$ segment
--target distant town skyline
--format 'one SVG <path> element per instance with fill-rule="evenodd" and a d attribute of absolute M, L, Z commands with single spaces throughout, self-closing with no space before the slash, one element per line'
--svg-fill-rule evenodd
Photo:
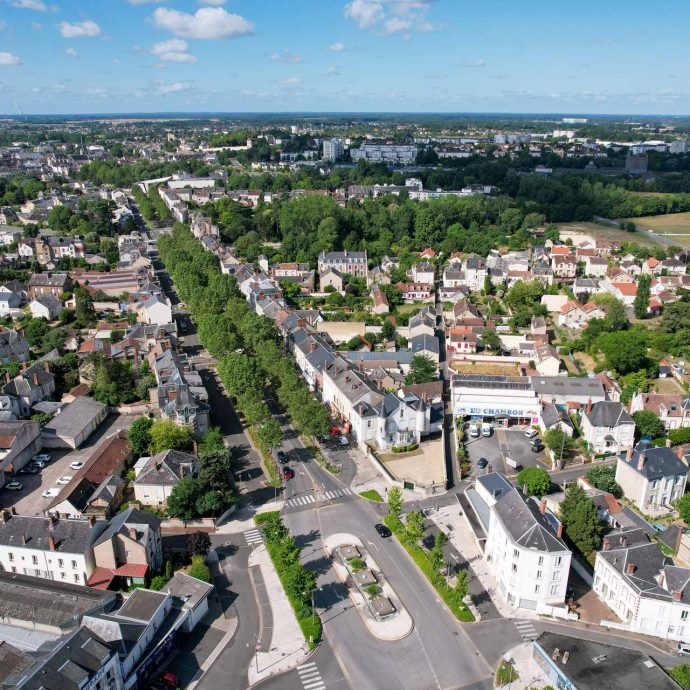
<path fill-rule="evenodd" d="M 105 3 L 75 0 L 0 0 L 0 114 L 207 112 L 486 112 L 690 115 L 690 91 L 683 77 L 690 67 L 686 36 L 690 6 L 678 0 L 665 4 L 662 17 L 654 7 L 639 0 L 602 2 L 585 0 L 576 6 L 562 1 L 535 0 L 526 7 L 515 3 L 438 0 L 261 0 L 111 0 Z"/>

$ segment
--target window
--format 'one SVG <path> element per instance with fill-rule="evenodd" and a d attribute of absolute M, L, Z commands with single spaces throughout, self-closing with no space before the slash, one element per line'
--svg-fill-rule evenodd
<path fill-rule="evenodd" d="M 534 589 L 534 593 L 537 593 L 537 595 L 540 591 L 540 586 L 541 585 L 537 584 Z"/>
<path fill-rule="evenodd" d="M 38 559 L 36 555 L 33 555 L 32 558 L 32 563 L 34 564 L 38 564 Z"/>
<path fill-rule="evenodd" d="M 16 566 L 11 566 L 11 572 L 16 573 L 17 571 L 17 570 Z"/>
<path fill-rule="evenodd" d="M 66 574 L 65 572 L 61 572 L 60 575 L 62 580 L 66 579 Z"/>
<path fill-rule="evenodd" d="M 36 577 L 40 577 L 41 576 L 41 572 L 40 569 L 35 569 L 35 575 Z"/>
<path fill-rule="evenodd" d="M 551 595 L 556 595 L 558 592 L 559 586 L 557 585 L 552 585 L 551 590 Z"/>
<path fill-rule="evenodd" d="M 11 552 L 9 552 L 8 555 L 9 561 L 12 562 L 14 561 L 14 554 Z"/>
<path fill-rule="evenodd" d="M 556 567 L 557 567 L 561 566 L 562 562 L 562 558 L 563 557 L 560 556 L 556 557 L 556 561 L 555 563 Z"/>
<path fill-rule="evenodd" d="M 71 563 L 73 569 L 75 569 L 79 566 L 77 566 L 77 562 L 76 560 L 72 560 Z"/>
<path fill-rule="evenodd" d="M 539 556 L 538 563 L 539 566 L 543 565 L 544 559 L 544 557 L 543 556 Z"/>
<path fill-rule="evenodd" d="M 64 560 L 62 559 L 58 559 L 58 563 L 59 567 L 64 567 Z"/>
<path fill-rule="evenodd" d="M 560 581 L 561 577 L 561 572 L 559 571 L 554 571 L 552 580 L 555 582 L 556 582 Z"/>
<path fill-rule="evenodd" d="M 536 575 L 536 579 L 538 579 L 538 580 L 542 578 L 542 574 L 543 574 L 542 570 L 538 570 Z"/>
<path fill-rule="evenodd" d="M 687 621 L 689 617 L 689 613 L 688 610 L 685 610 L 681 612 L 681 620 L 683 621 Z"/>
<path fill-rule="evenodd" d="M 74 576 L 74 579 L 75 583 L 79 583 L 80 581 L 80 576 L 77 572 Z"/>
<path fill-rule="evenodd" d="M 517 559 L 518 557 L 519 559 L 519 551 L 516 549 L 514 549 L 513 553 L 513 557 Z"/>
<path fill-rule="evenodd" d="M 517 572 L 517 564 L 513 563 L 512 566 L 512 572 L 515 573 Z"/>

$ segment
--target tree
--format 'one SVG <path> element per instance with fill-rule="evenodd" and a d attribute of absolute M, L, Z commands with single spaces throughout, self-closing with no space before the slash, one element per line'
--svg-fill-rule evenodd
<path fill-rule="evenodd" d="M 646 368 L 649 363 L 647 358 L 648 336 L 644 329 L 636 328 L 625 331 L 619 331 L 603 333 L 597 337 L 595 345 L 606 356 L 606 364 L 608 368 L 613 369 L 623 376 Z"/>
<path fill-rule="evenodd" d="M 434 544 L 430 552 L 430 559 L 434 570 L 439 571 L 443 563 L 444 559 L 443 548 L 448 540 L 445 534 L 440 530 L 435 534 Z"/>
<path fill-rule="evenodd" d="M 414 511 L 407 514 L 406 525 L 405 527 L 407 536 L 413 543 L 415 543 L 422 539 L 426 531 L 424 523 L 424 519 L 421 513 L 416 511 Z"/>
<path fill-rule="evenodd" d="M 164 576 L 160 575 L 154 577 L 151 581 L 149 588 L 154 591 L 160 591 L 164 587 L 168 580 Z"/>
<path fill-rule="evenodd" d="M 598 489 L 610 493 L 616 497 L 622 497 L 622 490 L 615 479 L 615 466 L 601 466 L 590 469 L 585 476 L 588 482 Z"/>
<path fill-rule="evenodd" d="M 560 460 L 569 456 L 574 449 L 575 443 L 573 439 L 558 425 L 553 427 L 544 433 L 544 441 L 547 447 L 554 452 L 555 456 Z"/>
<path fill-rule="evenodd" d="M 664 435 L 665 429 L 658 415 L 648 410 L 640 410 L 632 414 L 632 417 L 639 431 L 640 436 L 654 438 L 660 437 Z"/>
<path fill-rule="evenodd" d="M 690 526 L 690 493 L 685 493 L 676 503 L 676 507 L 678 511 L 681 518 L 685 521 L 686 525 Z"/>
<path fill-rule="evenodd" d="M 209 536 L 206 532 L 198 531 L 188 535 L 186 545 L 187 554 L 191 557 L 196 556 L 205 556 L 209 551 L 211 547 L 211 541 Z"/>
<path fill-rule="evenodd" d="M 271 419 L 262 424 L 257 431 L 260 440 L 268 450 L 279 447 L 283 441 L 283 432 L 277 419 Z"/>
<path fill-rule="evenodd" d="M 170 420 L 164 419 L 158 419 L 150 427 L 149 432 L 151 439 L 149 451 L 154 454 L 170 449 L 182 450 L 186 451 L 191 449 L 193 440 L 193 436 L 191 430 L 187 427 L 180 427 Z"/>
<path fill-rule="evenodd" d="M 167 502 L 168 513 L 172 516 L 187 521 L 194 519 L 197 515 L 197 502 L 201 494 L 201 488 L 198 481 L 190 477 L 185 477 L 178 482 L 173 488 Z"/>
<path fill-rule="evenodd" d="M 75 318 L 75 325 L 80 328 L 85 328 L 94 324 L 96 320 L 96 313 L 93 305 L 93 301 L 88 291 L 85 287 L 79 286 L 74 289 L 74 295 L 76 303 Z"/>
<path fill-rule="evenodd" d="M 467 570 L 463 570 L 458 573 L 455 586 L 455 591 L 460 599 L 464 599 L 465 595 L 467 597 L 469 586 Z"/>
<path fill-rule="evenodd" d="M 389 514 L 397 516 L 401 513 L 403 505 L 403 493 L 399 486 L 394 486 L 389 489 L 387 494 Z"/>
<path fill-rule="evenodd" d="M 412 359 L 410 365 L 410 370 L 405 380 L 406 384 L 419 384 L 434 381 L 438 379 L 435 362 L 428 356 L 421 354 L 416 354 Z"/>
<path fill-rule="evenodd" d="M 647 318 L 650 295 L 651 278 L 647 275 L 640 275 L 637 284 L 637 291 L 633 306 L 635 315 L 637 319 L 642 319 Z"/>
<path fill-rule="evenodd" d="M 566 491 L 564 499 L 560 506 L 559 517 L 564 526 L 567 535 L 583 554 L 588 554 L 600 544 L 601 525 L 597 514 L 597 510 L 593 501 L 587 497 L 583 489 L 576 484 L 572 484 Z"/>
<path fill-rule="evenodd" d="M 483 345 L 486 349 L 496 352 L 500 350 L 501 346 L 500 338 L 496 332 L 491 330 L 486 330 L 481 333 L 480 339 Z"/>
<path fill-rule="evenodd" d="M 517 475 L 516 480 L 517 484 L 527 489 L 527 494 L 541 498 L 549 492 L 551 485 L 551 479 L 549 474 L 545 469 L 536 467 L 529 467 L 524 469 Z"/>
<path fill-rule="evenodd" d="M 212 582 L 211 574 L 209 569 L 206 565 L 202 556 L 198 555 L 192 557 L 192 564 L 187 574 L 190 576 L 208 583 Z"/>
<path fill-rule="evenodd" d="M 391 322 L 387 319 L 384 319 L 382 326 L 382 332 L 381 330 L 382 335 L 385 340 L 391 340 L 395 333 L 395 328 Z"/>
<path fill-rule="evenodd" d="M 150 430 L 153 424 L 153 420 L 147 417 L 140 417 L 133 422 L 128 432 L 128 438 L 132 448 L 132 453 L 135 458 L 139 458 L 146 455 L 151 442 Z"/>

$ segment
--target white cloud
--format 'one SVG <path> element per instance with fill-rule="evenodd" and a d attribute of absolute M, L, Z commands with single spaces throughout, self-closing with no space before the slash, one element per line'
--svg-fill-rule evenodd
<path fill-rule="evenodd" d="M 186 38 L 214 40 L 239 37 L 252 34 L 254 30 L 253 24 L 237 14 L 231 14 L 219 7 L 215 8 L 208 7 L 199 9 L 194 15 L 167 8 L 156 8 L 153 18 L 156 25 L 169 31 L 178 36 Z"/>
<path fill-rule="evenodd" d="M 66 38 L 89 37 L 96 37 L 102 34 L 101 27 L 95 22 L 91 20 L 87 20 L 77 23 L 61 22 L 58 27 L 62 37 Z"/>
<path fill-rule="evenodd" d="M 158 57 L 163 61 L 181 63 L 186 63 L 190 64 L 198 62 L 198 58 L 188 52 L 189 47 L 186 41 L 182 39 L 170 39 L 170 40 L 159 42 L 154 45 L 149 52 Z"/>
<path fill-rule="evenodd" d="M 486 67 L 486 62 L 481 59 L 470 59 L 472 60 L 467 60 L 462 63 L 461 62 L 461 66 L 467 68 L 482 68 Z"/>
<path fill-rule="evenodd" d="M 226 0 L 199 0 L 200 4 L 219 6 L 226 4 Z"/>
<path fill-rule="evenodd" d="M 78 58 L 79 56 L 78 52 L 73 48 L 71 47 L 67 47 L 64 51 L 65 55 L 72 58 Z"/>
<path fill-rule="evenodd" d="M 6 22 L 2 21 L 0 21 L 0 30 L 4 29 L 6 26 Z"/>
<path fill-rule="evenodd" d="M 368 29 L 384 35 L 399 33 L 404 33 L 408 34 L 412 31 L 427 32 L 435 30 L 434 26 L 425 19 L 428 11 L 434 0 L 352 0 L 345 5 L 345 16 L 355 21 L 360 29 Z"/>
<path fill-rule="evenodd" d="M 326 68 L 326 75 L 331 76 L 336 76 L 340 74 L 340 73 L 337 67 L 333 66 L 330 66 Z"/>
<path fill-rule="evenodd" d="M 186 91 L 192 89 L 192 84 L 185 82 L 176 82 L 168 84 L 164 83 L 159 83 L 155 92 L 160 95 L 166 95 Z"/>
<path fill-rule="evenodd" d="M 287 48 L 283 53 L 275 54 L 271 55 L 271 60 L 273 61 L 285 63 L 301 63 L 303 60 L 303 56 L 296 54 L 291 53 Z"/>
<path fill-rule="evenodd" d="M 333 52 L 341 52 L 345 50 L 345 44 L 341 42 L 337 42 L 328 46 L 328 50 L 332 51 Z"/>
<path fill-rule="evenodd" d="M 0 52 L 0 66 L 13 66 L 21 64 L 21 60 L 16 56 L 8 52 Z"/>
<path fill-rule="evenodd" d="M 48 9 L 47 5 L 41 0 L 12 0 L 11 5 L 16 8 L 27 9 L 38 11 L 47 11 Z"/>
<path fill-rule="evenodd" d="M 300 84 L 302 80 L 296 77 L 290 77 L 281 81 L 280 83 L 285 86 L 296 86 Z"/>

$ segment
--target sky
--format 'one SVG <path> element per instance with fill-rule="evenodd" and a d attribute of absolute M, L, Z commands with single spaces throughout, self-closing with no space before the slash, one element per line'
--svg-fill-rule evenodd
<path fill-rule="evenodd" d="M 369 0 L 0 0 L 0 115 L 21 114 L 175 112 L 487 112 L 653 114 L 690 115 L 689 52 L 690 1 L 668 0 L 662 5 L 640 0 Z"/>

